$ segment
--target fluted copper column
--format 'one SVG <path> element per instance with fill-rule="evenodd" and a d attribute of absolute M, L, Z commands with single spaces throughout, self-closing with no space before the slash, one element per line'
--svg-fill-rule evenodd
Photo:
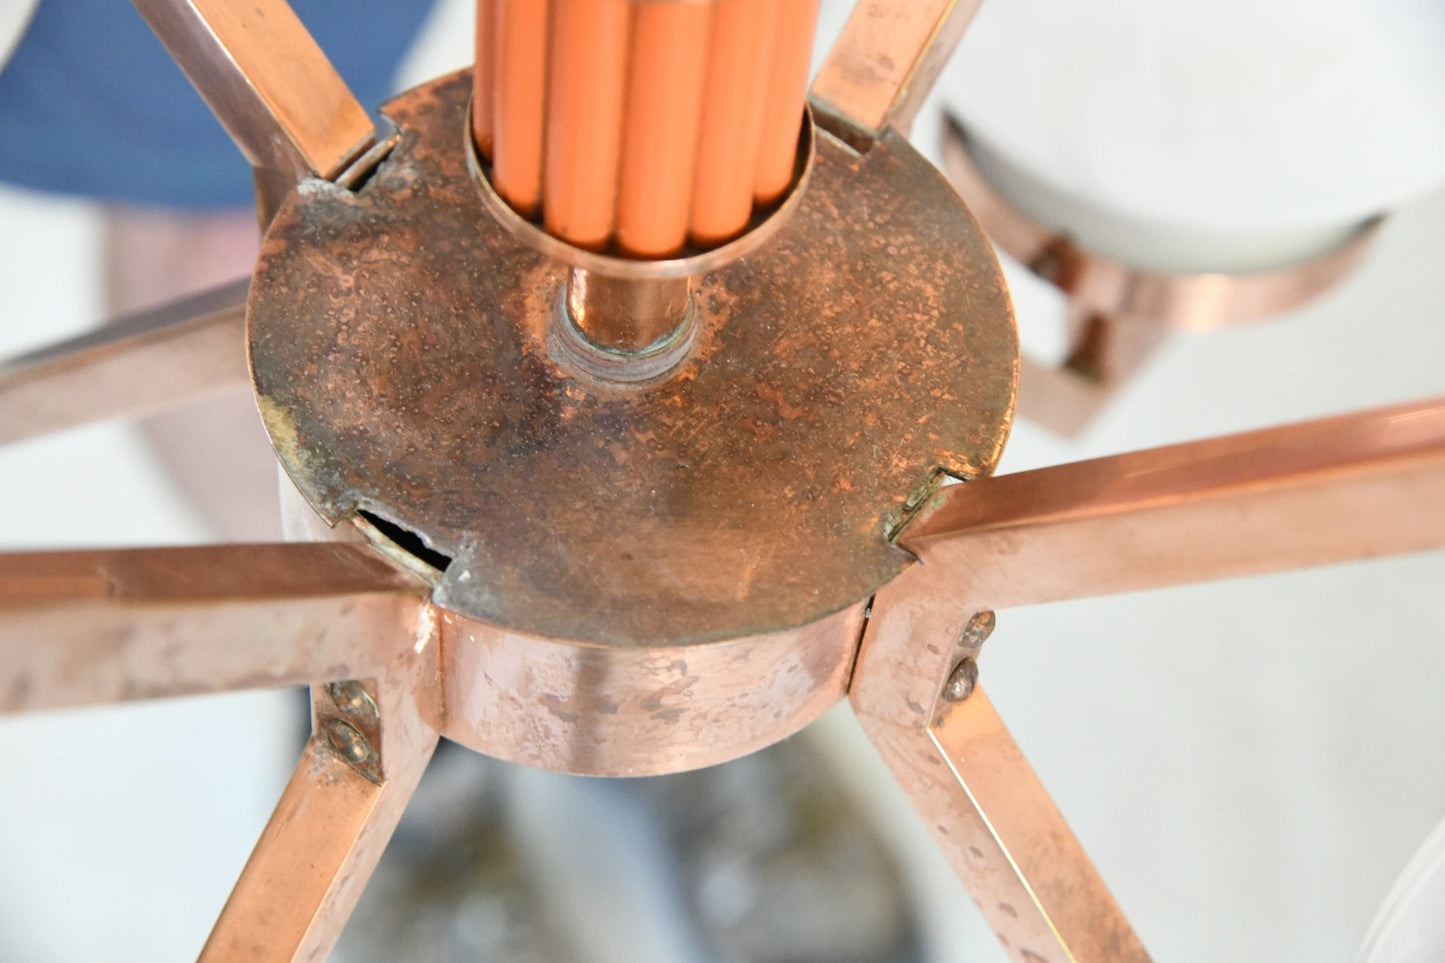
<path fill-rule="evenodd" d="M 739 236 L 786 197 L 797 173 L 812 41 L 820 0 L 478 0 L 472 119 L 473 137 L 497 194 L 514 212 L 571 247 L 630 261 L 672 259 L 709 251 Z M 571 276 L 565 302 L 572 324 L 593 344 L 623 353 L 645 352 L 679 331 L 688 309 L 687 277 L 636 278 L 578 266 Z"/>
<path fill-rule="evenodd" d="M 746 230 L 757 211 L 778 203 L 793 179 L 819 0 L 478 0 L 476 65 L 474 70 L 473 135 L 480 153 L 490 161 L 494 188 L 515 210 L 571 245 L 633 258 L 668 258 L 722 244 Z"/>

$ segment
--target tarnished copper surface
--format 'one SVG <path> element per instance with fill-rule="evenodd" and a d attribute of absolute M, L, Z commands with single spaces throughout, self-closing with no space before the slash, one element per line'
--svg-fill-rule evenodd
<path fill-rule="evenodd" d="M 971 216 L 937 172 L 899 138 L 888 133 L 864 157 L 821 135 L 813 177 L 793 216 L 759 252 L 701 279 L 695 290 L 699 345 L 672 379 L 646 387 L 608 388 L 568 373 L 551 360 L 544 338 L 567 268 L 517 244 L 484 210 L 464 160 L 467 78 L 456 75 L 399 97 L 386 110 L 403 132 L 402 142 L 359 192 L 308 181 L 276 215 L 254 277 L 248 323 L 253 376 L 266 425 L 286 471 L 323 515 L 338 521 L 359 506 L 414 532 L 454 559 L 438 586 L 437 602 L 467 617 L 524 633 L 622 646 L 690 644 L 801 627 L 863 600 L 900 570 L 907 557 L 886 538 L 911 498 L 943 470 L 986 475 L 997 460 L 1011 419 L 1017 371 L 1016 331 L 997 263 Z"/>

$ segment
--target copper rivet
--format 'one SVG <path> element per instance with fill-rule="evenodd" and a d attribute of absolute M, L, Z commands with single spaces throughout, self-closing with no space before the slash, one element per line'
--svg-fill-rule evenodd
<path fill-rule="evenodd" d="M 378 710 L 370 695 L 360 683 L 354 680 L 327 683 L 326 690 L 328 696 L 338 709 L 352 717 L 359 717 L 365 721 L 374 721 L 378 716 Z"/>
<path fill-rule="evenodd" d="M 358 765 L 365 762 L 371 754 L 371 749 L 366 740 L 356 728 L 339 719 L 330 719 L 325 724 L 328 740 L 331 746 L 344 760 L 353 765 Z"/>
<path fill-rule="evenodd" d="M 965 658 L 954 668 L 943 690 L 943 700 L 951 702 L 964 701 L 972 695 L 978 679 L 978 666 L 974 658 Z"/>
<path fill-rule="evenodd" d="M 992 634 L 996 626 L 996 620 L 995 613 L 991 610 L 984 610 L 973 615 L 961 631 L 958 642 L 961 647 L 975 649 L 981 646 Z"/>

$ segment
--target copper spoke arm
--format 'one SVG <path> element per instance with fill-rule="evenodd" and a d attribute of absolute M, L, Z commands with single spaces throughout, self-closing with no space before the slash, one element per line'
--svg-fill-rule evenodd
<path fill-rule="evenodd" d="M 428 745 L 414 747 L 407 774 L 376 784 L 348 765 L 316 736 L 308 745 L 200 956 L 201 961 L 256 961 L 260 963 L 325 960 L 371 875 L 425 767 L 435 743 L 434 735 Z"/>
<path fill-rule="evenodd" d="M 948 704 L 936 717 L 930 731 L 932 741 L 971 803 L 971 815 L 986 821 L 978 838 L 995 870 L 1012 869 L 1007 879 L 996 879 L 995 904 L 985 914 L 1020 926 L 1013 934 L 1020 947 L 1057 944 L 1075 960 L 1142 961 L 1149 958 L 1098 873 L 982 690 L 977 688 L 967 700 Z M 1030 960 L 1048 959 L 1056 954 L 1036 951 Z M 1015 904 L 997 898 L 1011 892 L 1006 898 L 1018 900 Z"/>
<path fill-rule="evenodd" d="M 364 698 L 334 697 L 325 686 L 313 689 L 316 729 L 200 956 L 202 961 L 325 961 L 382 854 L 435 748 L 440 721 L 437 638 L 431 621 L 423 619 L 409 634 L 393 660 L 366 682 Z"/>
<path fill-rule="evenodd" d="M 865 731 L 925 822 L 1012 959 L 1024 963 L 1137 963 L 1149 957 L 1098 873 L 979 687 L 963 701 L 948 702 L 942 696 L 953 669 L 968 652 L 956 642 L 974 607 L 949 592 L 947 575 L 921 564 L 910 569 L 876 596 L 850 691 L 850 701 Z"/>
<path fill-rule="evenodd" d="M 0 554 L 0 712 L 15 712 L 227 690 L 301 684 L 368 675 L 409 644 L 425 611 L 424 587 L 359 546 L 336 544 L 287 544 Z"/>
<path fill-rule="evenodd" d="M 376 134 L 371 120 L 285 0 L 133 0 L 139 10 L 216 115 L 253 167 L 282 173 L 294 179 L 310 174 L 333 179 L 372 144 Z"/>
<path fill-rule="evenodd" d="M 920 561 L 876 596 L 849 695 L 855 712 L 1012 956 L 1019 960 L 1139 960 L 1147 957 L 1104 884 L 980 690 L 959 683 L 964 662 L 975 655 L 964 629 L 976 612 L 1002 607 L 1163 586 L 1431 548 L 1445 541 L 1445 402 L 1434 401 L 1123 455 L 949 487 L 899 539 Z"/>
<path fill-rule="evenodd" d="M 906 528 L 899 542 L 930 567 L 947 569 L 950 591 L 982 607 L 997 608 L 1174 585 L 1429 549 L 1445 543 L 1445 400 L 1437 400 L 1025 472 L 946 489 L 933 508 Z"/>
<path fill-rule="evenodd" d="M 858 3 L 811 85 L 811 95 L 821 109 L 871 137 L 890 125 L 906 135 L 919 108 L 983 0 L 873 0 Z"/>
<path fill-rule="evenodd" d="M 247 383 L 244 318 L 248 281 L 241 281 L 119 320 L 98 330 L 0 364 L 0 445 L 100 420 L 141 415 L 187 401 L 214 390 Z"/>

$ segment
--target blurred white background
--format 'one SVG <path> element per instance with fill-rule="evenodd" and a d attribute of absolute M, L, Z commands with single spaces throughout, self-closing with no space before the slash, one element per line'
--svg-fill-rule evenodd
<path fill-rule="evenodd" d="M 1445 552 L 1274 577 L 1001 613 L 982 665 L 992 697 L 1157 959 L 1349 961 L 1396 874 L 1445 810 Z M 1068 442 L 1020 422 L 1001 468 L 1010 471 L 1439 394 L 1445 384 L 1445 192 L 1445 92 L 1438 73 L 1445 51 L 1438 5 L 1384 2 L 1366 26 L 1362 5 L 1254 4 L 1174 5 L 1128 2 L 1072 7 L 992 0 L 962 49 L 945 93 L 1000 147 L 1036 164 L 1039 177 L 1077 169 L 1090 175 L 1061 185 L 1128 216 L 1222 230 L 1309 225 L 1329 230 L 1388 205 L 1399 208 L 1360 272 L 1324 302 L 1268 323 L 1173 341 L 1082 437 Z M 295 704 L 274 693 L 0 720 L 0 961 L 177 961 L 194 957 L 287 776 L 298 729 Z M 10 548 L 196 543 L 210 538 L 129 424 L 106 424 L 0 450 L 0 545 Z M 0 356 L 89 327 L 102 315 L 97 214 L 83 205 L 0 191 Z M 936 960 L 1001 959 L 991 935 L 842 709 L 816 732 L 907 862 Z M 460 0 L 441 8 L 405 82 L 469 60 L 470 13 Z M 1047 352 L 1059 317 L 1058 299 L 1031 279 L 1011 270 L 1025 344 Z M 1077 96 L 1063 107 L 1041 91 L 1047 70 Z M 1084 103 L 1092 124 L 1043 130 Z M 1273 198 L 1282 198 L 1269 223 L 1246 218 Z M 1213 17 L 1213 30 L 1190 29 L 1190 17 Z M 926 148 L 935 128 L 925 119 L 916 132 Z M 825 22 L 836 24 L 841 4 L 826 3 Z M 1225 196 L 1247 198 L 1230 219 Z M 1150 147 L 1177 151 L 1172 166 Z"/>

